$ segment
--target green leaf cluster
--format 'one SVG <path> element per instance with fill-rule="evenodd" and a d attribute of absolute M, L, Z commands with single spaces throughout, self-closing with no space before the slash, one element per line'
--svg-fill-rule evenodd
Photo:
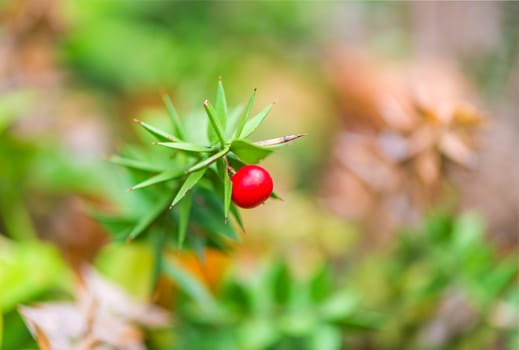
<path fill-rule="evenodd" d="M 261 124 L 272 109 L 271 104 L 256 114 L 251 114 L 256 93 L 254 89 L 245 107 L 229 108 L 223 84 L 219 78 L 214 104 L 206 100 L 203 104 L 205 117 L 195 114 L 180 117 L 170 97 L 164 95 L 163 100 L 168 114 L 168 124 L 164 127 L 151 122 L 134 119 L 145 133 L 141 135 L 144 145 L 124 147 L 120 154 L 109 157 L 110 161 L 129 170 L 126 180 L 132 183 L 129 189 L 132 197 L 125 206 L 126 212 L 117 216 L 108 216 L 98 213 L 93 213 L 118 240 L 128 240 L 155 235 L 165 235 L 164 244 L 157 246 L 157 254 L 170 243 L 179 248 L 213 247 L 226 250 L 231 240 L 237 240 L 238 236 L 228 219 L 230 216 L 243 230 L 243 225 L 238 209 L 231 201 L 232 189 L 231 174 L 243 165 L 257 163 L 272 153 L 276 147 L 285 145 L 301 136 L 297 135 L 255 142 L 249 138 Z"/>
<path fill-rule="evenodd" d="M 371 307 L 390 316 L 384 326 L 386 331 L 373 337 L 370 343 L 374 348 L 457 349 L 488 348 L 499 339 L 506 345 L 517 341 L 517 333 L 509 320 L 500 324 L 496 322 L 496 312 L 517 314 L 519 306 L 516 301 L 519 290 L 518 278 L 517 251 L 510 254 L 499 253 L 485 237 L 485 227 L 480 216 L 470 212 L 456 217 L 439 213 L 428 218 L 421 229 L 408 230 L 402 233 L 391 246 L 358 262 L 351 279 L 357 289 L 365 291 L 364 300 Z M 435 343 L 427 334 L 435 323 L 448 325 L 451 317 L 453 323 Z M 469 315 L 465 320 L 462 315 Z"/>
<path fill-rule="evenodd" d="M 177 309 L 179 323 L 173 330 L 178 337 L 174 348 L 217 349 L 329 349 L 342 349 L 344 332 L 356 333 L 378 329 L 384 319 L 382 315 L 363 308 L 358 294 L 350 288 L 335 285 L 331 268 L 327 265 L 320 266 L 307 278 L 297 278 L 283 261 L 277 261 L 266 266 L 257 273 L 246 278 L 233 276 L 226 281 L 216 296 L 217 304 L 211 303 L 193 297 L 194 303 L 181 303 Z M 185 287 L 186 293 L 191 288 Z"/>

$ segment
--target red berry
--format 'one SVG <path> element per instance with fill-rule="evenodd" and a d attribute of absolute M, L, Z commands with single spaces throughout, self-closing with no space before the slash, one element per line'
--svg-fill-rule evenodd
<path fill-rule="evenodd" d="M 273 182 L 269 173 L 262 167 L 254 165 L 246 165 L 238 170 L 232 177 L 231 180 L 233 185 L 232 190 L 232 199 L 235 204 L 243 208 L 253 208 L 263 203 L 271 194 L 273 190 Z"/>

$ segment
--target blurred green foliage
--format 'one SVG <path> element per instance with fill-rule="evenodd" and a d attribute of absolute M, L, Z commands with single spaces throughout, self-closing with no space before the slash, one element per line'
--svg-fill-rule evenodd
<path fill-rule="evenodd" d="M 517 345 L 518 335 L 515 325 L 519 305 L 517 277 L 518 269 L 513 256 L 499 257 L 483 236 L 484 228 L 479 216 L 469 213 L 458 218 L 442 215 L 431 217 L 421 229 L 403 232 L 394 245 L 360 259 L 352 266 L 320 266 L 306 278 L 296 277 L 282 259 L 276 257 L 245 274 L 235 267 L 214 295 L 181 267 L 169 262 L 164 272 L 173 278 L 182 294 L 175 301 L 175 326 L 168 330 L 151 332 L 149 343 L 151 349 L 173 348 L 210 349 L 320 349 L 362 348 L 367 344 L 378 349 L 459 349 L 486 348 L 498 343 L 506 344 L 506 349 L 512 349 Z M 0 290 L 9 290 L 10 294 L 1 294 L 4 313 L 4 342 L 15 342 L 28 336 L 12 309 L 17 303 L 55 297 L 49 290 L 67 290 L 69 281 L 64 266 L 52 248 L 36 244 L 16 244 L 3 242 Z M 135 294 L 142 295 L 142 280 L 149 280 L 149 269 L 137 262 L 147 259 L 151 264 L 151 250 L 130 246 L 114 247 L 104 251 L 99 260 L 99 268 Z M 428 339 L 427 332 L 432 330 L 436 319 L 447 328 L 440 344 Z M 131 277 L 123 278 L 119 272 L 132 271 Z M 452 298 L 455 302 L 446 308 Z M 18 289 L 5 288 L 6 284 Z"/>
<path fill-rule="evenodd" d="M 30 168 L 30 163 L 33 159 L 36 151 L 30 142 L 13 137 L 6 129 L 18 118 L 22 115 L 26 103 L 30 101 L 31 96 L 30 93 L 22 90 L 13 92 L 0 97 L 0 214 L 2 226 L 4 227 L 3 232 L 24 239 L 28 239 L 35 238 L 36 235 L 27 211 L 23 203 L 26 195 L 24 188 L 29 180 Z"/>
<path fill-rule="evenodd" d="M 443 214 L 434 215 L 427 220 L 423 228 L 402 233 L 394 245 L 376 254 L 369 255 L 355 267 L 353 279 L 360 290 L 371 291 L 364 294 L 364 301 L 371 307 L 390 316 L 383 331 L 374 337 L 372 343 L 376 349 L 455 349 L 488 348 L 497 343 L 505 343 L 511 350 L 517 342 L 516 315 L 519 310 L 515 301 L 519 290 L 518 279 L 517 253 L 513 251 L 507 255 L 499 255 L 486 239 L 482 219 L 473 213 L 467 213 L 457 218 Z M 499 309 L 510 317 L 504 325 L 496 320 Z M 433 333 L 439 328 L 440 335 Z M 503 304 L 508 311 L 503 311 Z"/>
<path fill-rule="evenodd" d="M 67 15 L 72 25 L 64 40 L 63 56 L 80 78 L 115 91 L 137 92 L 160 87 L 165 89 L 182 86 L 182 91 L 209 87 L 213 78 L 221 74 L 228 79 L 235 78 L 236 66 L 257 55 L 262 56 L 267 49 L 271 59 L 282 58 L 288 47 L 296 48 L 298 43 L 309 40 L 307 23 L 308 13 L 295 2 L 289 1 L 275 4 L 267 2 L 235 3 L 158 1 L 132 2 L 117 0 L 72 1 L 66 6 Z"/>
<path fill-rule="evenodd" d="M 506 93 L 509 86 L 512 82 L 513 72 L 519 51 L 519 6 L 511 2 L 503 3 L 503 14 L 502 29 L 504 37 L 502 41 L 497 44 L 500 50 L 493 50 L 481 55 L 467 57 L 467 63 L 464 68 L 471 74 L 469 74 L 481 89 L 483 93 L 487 94 L 492 100 L 502 100 L 509 97 Z"/>
<path fill-rule="evenodd" d="M 361 349 L 366 347 L 380 349 L 463 349 L 488 348 L 496 344 L 504 344 L 505 349 L 514 349 L 518 342 L 517 321 L 519 287 L 517 280 L 519 270 L 514 255 L 499 257 L 484 237 L 484 227 L 479 216 L 468 213 L 456 218 L 446 215 L 435 215 L 429 218 L 423 228 L 403 232 L 391 247 L 369 254 L 355 262 L 354 266 L 321 267 L 304 279 L 295 277 L 281 258 L 276 258 L 252 272 L 231 274 L 211 301 L 201 300 L 194 304 L 179 298 L 176 308 L 178 323 L 172 330 L 175 348 L 210 349 Z M 177 281 L 188 297 L 192 288 Z M 167 347 L 158 340 L 157 348 Z M 370 332 L 358 332 L 364 328 Z"/>
<path fill-rule="evenodd" d="M 107 196 L 116 201 L 122 196 L 113 190 L 113 185 L 117 180 L 107 164 L 103 164 L 103 159 L 85 160 L 77 158 L 68 150 L 64 146 L 57 135 L 47 132 L 25 134 L 23 130 L 16 130 L 17 122 L 29 124 L 33 121 L 28 116 L 28 112 L 33 110 L 32 105 L 35 101 L 35 91 L 21 89 L 0 95 L 0 232 L 14 238 L 25 240 L 37 238 L 32 216 L 29 209 L 43 204 L 50 198 L 75 194 L 96 197 Z"/>
<path fill-rule="evenodd" d="M 343 333 L 356 333 L 355 329 L 373 329 L 380 326 L 383 319 L 381 315 L 362 309 L 359 295 L 354 291 L 335 285 L 331 270 L 326 266 L 321 267 L 307 279 L 302 280 L 295 277 L 283 262 L 273 262 L 259 273 L 242 278 L 232 278 L 225 283 L 217 295 L 217 307 L 212 309 L 203 304 L 194 309 L 190 304 L 179 303 L 178 308 L 180 322 L 173 331 L 176 339 L 175 348 L 182 349 L 188 347 L 195 349 L 341 349 Z"/>
<path fill-rule="evenodd" d="M 41 301 L 66 298 L 72 288 L 72 280 L 70 272 L 54 246 L 36 241 L 32 242 L 14 242 L 0 236 L 0 310 L 3 320 L 3 329 L 0 321 L 0 335 L 3 330 L 3 340 L 0 336 L 0 349 L 10 350 L 17 349 L 37 349 L 36 344 L 22 320 L 16 309 L 18 305 Z"/>

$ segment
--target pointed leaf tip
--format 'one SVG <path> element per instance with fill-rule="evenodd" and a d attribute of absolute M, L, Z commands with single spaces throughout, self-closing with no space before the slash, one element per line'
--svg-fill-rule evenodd
<path fill-rule="evenodd" d="M 283 201 L 285 200 L 275 192 L 273 191 L 270 196 L 270 198 L 272 198 L 276 200 Z"/>
<path fill-rule="evenodd" d="M 133 120 L 145 129 L 145 130 L 159 140 L 164 141 L 176 141 L 176 139 L 172 136 L 162 130 L 161 129 L 144 122 L 137 119 Z"/>
<path fill-rule="evenodd" d="M 234 137 L 239 139 L 241 134 L 242 136 L 243 130 L 247 122 L 248 117 L 252 109 L 254 102 L 256 94 L 256 88 L 254 88 L 253 92 L 250 97 L 246 108 L 241 116 L 239 120 L 238 126 L 235 133 Z"/>
<path fill-rule="evenodd" d="M 252 134 L 261 124 L 272 109 L 273 105 L 274 104 L 270 104 L 261 111 L 256 115 L 247 121 L 246 122 L 242 130 L 240 135 L 237 135 L 241 138 L 246 138 Z"/>
<path fill-rule="evenodd" d="M 166 170 L 137 184 L 133 186 L 132 185 L 132 190 L 134 190 L 150 186 L 172 180 L 182 176 L 183 175 L 183 171 L 182 170 L 174 169 L 169 169 L 171 170 Z"/>
<path fill-rule="evenodd" d="M 108 160 L 113 163 L 127 168 L 139 170 L 149 172 L 158 172 L 163 170 L 163 169 L 152 164 L 148 164 L 147 162 L 128 158 L 123 157 L 115 155 L 112 155 Z"/>
<path fill-rule="evenodd" d="M 181 151 L 192 152 L 198 153 L 207 152 L 211 151 L 211 147 L 206 146 L 202 146 L 185 142 L 159 142 L 155 143 L 155 144 L 163 146 L 169 148 Z"/>
<path fill-rule="evenodd" d="M 267 147 L 270 146 L 281 146 L 285 144 L 289 143 L 302 137 L 308 135 L 305 133 L 301 133 L 297 134 L 289 135 L 272 139 L 264 140 L 255 142 L 256 145 Z"/>
<path fill-rule="evenodd" d="M 173 134 L 180 139 L 183 139 L 184 137 L 182 126 L 179 116 L 171 100 L 167 94 L 164 94 L 162 97 L 163 103 L 165 104 L 170 120 L 171 124 L 173 127 Z"/>
<path fill-rule="evenodd" d="M 230 211 L 232 215 L 236 221 L 243 232 L 246 233 L 245 227 L 244 226 L 243 221 L 239 212 L 237 208 L 234 204 L 231 203 L 230 207 Z"/>

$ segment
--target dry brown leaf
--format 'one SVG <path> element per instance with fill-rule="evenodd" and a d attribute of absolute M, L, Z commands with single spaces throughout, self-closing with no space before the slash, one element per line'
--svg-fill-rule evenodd
<path fill-rule="evenodd" d="M 169 313 L 155 306 L 138 301 L 127 295 L 120 288 L 109 282 L 99 275 L 92 268 L 84 268 L 83 273 L 83 285 L 77 288 L 78 301 L 73 303 L 63 303 L 43 304 L 32 307 L 20 307 L 20 313 L 42 350 L 98 350 L 112 348 L 130 350 L 144 350 L 143 337 L 143 332 L 138 328 L 137 324 L 147 328 L 166 326 L 170 321 Z"/>
<path fill-rule="evenodd" d="M 453 112 L 453 118 L 452 116 L 453 123 L 466 127 L 473 127 L 482 125 L 485 121 L 485 119 L 481 113 L 473 106 L 467 103 L 459 103 L 456 107 Z"/>
<path fill-rule="evenodd" d="M 412 130 L 417 121 L 416 115 L 418 114 L 413 109 L 407 98 L 393 94 L 389 92 L 380 96 L 376 102 L 380 115 L 387 125 L 388 128 L 401 131 Z"/>
<path fill-rule="evenodd" d="M 84 322 L 82 322 L 82 316 L 80 311 L 74 303 L 56 303 L 54 304 L 41 304 L 33 307 L 19 306 L 19 311 L 33 336 L 37 341 L 41 349 L 64 350 L 69 349 L 73 349 L 72 339 L 80 337 L 84 328 Z"/>
<path fill-rule="evenodd" d="M 431 187 L 437 184 L 440 178 L 440 163 L 438 155 L 433 150 L 429 150 L 422 153 L 417 156 L 415 164 L 417 173 L 419 177 L 423 182 L 426 186 Z"/>
<path fill-rule="evenodd" d="M 397 133 L 393 132 L 381 132 L 377 139 L 378 152 L 392 163 L 398 163 L 410 157 L 411 153 L 411 149 L 409 140 L 403 136 Z"/>
<path fill-rule="evenodd" d="M 426 151 L 426 150 L 431 149 L 435 146 L 436 141 L 438 137 L 438 133 L 436 129 L 429 124 L 424 124 L 419 127 L 410 135 L 408 139 L 409 145 L 409 156 L 411 157 L 419 154 Z"/>
<path fill-rule="evenodd" d="M 388 162 L 381 161 L 380 157 L 377 153 L 378 148 L 375 140 L 371 137 L 358 135 L 350 133 L 341 133 L 339 144 L 337 150 L 334 154 L 337 161 L 374 190 L 382 192 L 390 191 L 399 185 L 399 177 L 395 168 Z"/>
<path fill-rule="evenodd" d="M 476 168 L 477 162 L 477 158 L 474 152 L 461 140 L 460 136 L 452 132 L 446 132 L 441 136 L 438 147 L 439 147 L 443 154 L 453 161 L 457 163 L 470 169 Z"/>
<path fill-rule="evenodd" d="M 79 288 L 78 293 L 80 302 L 84 301 L 88 303 L 89 299 L 93 298 L 97 301 L 99 309 L 108 311 L 110 313 L 120 317 L 137 323 L 143 326 L 150 327 L 162 327 L 168 325 L 170 321 L 170 314 L 166 311 L 154 305 L 145 303 L 132 298 L 119 287 L 104 278 L 91 268 L 84 268 L 82 274 L 86 288 Z"/>
<path fill-rule="evenodd" d="M 332 81 L 340 98 L 338 105 L 349 131 L 339 130 L 339 136 L 333 145 L 331 165 L 326 177 L 323 194 L 325 203 L 337 213 L 348 218 L 362 219 L 367 228 L 379 236 L 403 223 L 412 223 L 439 198 L 451 178 L 450 169 L 456 168 L 445 166 L 448 161 L 471 169 L 476 166 L 475 145 L 475 136 L 484 119 L 480 112 L 471 104 L 471 90 L 459 72 L 451 65 L 435 60 L 409 62 L 404 64 L 388 63 L 366 53 L 349 52 L 334 57 Z"/>

